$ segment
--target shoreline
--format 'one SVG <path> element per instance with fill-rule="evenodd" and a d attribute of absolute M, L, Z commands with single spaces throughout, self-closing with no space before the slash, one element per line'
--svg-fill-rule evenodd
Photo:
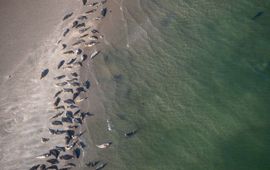
<path fill-rule="evenodd" d="M 24 98 L 28 98 L 28 100 L 33 100 L 25 102 L 25 107 L 33 108 L 38 107 L 42 104 L 41 101 L 35 101 L 40 104 L 31 106 L 30 102 L 37 100 L 34 98 L 43 98 L 42 102 L 48 103 L 42 106 L 42 110 L 46 110 L 45 112 L 46 114 L 42 117 L 35 115 L 39 119 L 36 123 L 36 129 L 32 129 L 31 125 L 33 120 L 32 120 L 30 125 L 26 127 L 26 123 L 32 119 L 33 115 L 29 115 L 30 117 L 26 119 L 25 110 L 21 111 L 23 113 L 22 117 L 22 121 L 19 126 L 25 127 L 22 130 L 26 128 L 30 128 L 28 133 L 32 133 L 37 134 L 38 130 L 43 132 L 39 134 L 32 137 L 36 139 L 30 139 L 34 140 L 31 145 L 28 146 L 27 149 L 30 149 L 30 153 L 26 154 L 28 162 L 27 160 L 22 166 L 22 164 L 17 166 L 16 164 L 8 163 L 3 164 L 6 169 L 12 168 L 10 169 L 20 169 L 25 166 L 29 168 L 32 166 L 28 163 L 32 162 L 33 165 L 38 164 L 42 165 L 45 162 L 42 160 L 37 160 L 35 157 L 41 154 L 43 154 L 46 148 L 48 149 L 53 148 L 55 144 L 59 144 L 64 143 L 63 137 L 57 136 L 56 139 L 51 139 L 56 137 L 54 137 L 48 134 L 48 128 L 52 128 L 51 121 L 50 123 L 49 118 L 55 114 L 54 110 L 52 106 L 55 101 L 52 100 L 53 94 L 57 88 L 51 88 L 52 85 L 59 82 L 54 81 L 52 77 L 60 76 L 54 71 L 58 60 L 60 61 L 60 57 L 64 57 L 62 53 L 61 47 L 54 47 L 55 45 L 48 36 L 46 40 L 41 40 L 41 43 L 48 43 L 48 48 L 44 48 L 40 47 L 39 50 L 41 50 L 43 55 L 47 55 L 46 59 L 43 59 L 42 56 L 39 58 L 32 56 L 25 59 L 22 63 L 22 65 L 18 65 L 14 75 L 12 75 L 10 79 L 7 79 L 3 86 L 6 86 L 6 84 L 18 83 L 17 81 L 23 80 L 27 73 L 18 72 L 18 69 L 26 70 L 30 73 L 29 76 L 33 76 L 29 82 L 23 84 L 35 83 L 29 87 L 33 93 L 31 96 L 27 97 L 28 94 L 24 92 L 20 92 Z M 75 19 L 76 15 L 78 17 L 83 10 L 85 13 L 85 7 L 80 7 L 80 9 L 76 9 L 73 15 L 74 19 L 69 18 L 70 21 L 63 22 L 60 20 L 57 28 L 61 30 L 59 36 L 63 34 L 64 28 L 71 25 L 72 23 L 71 21 Z M 45 69 L 46 67 L 50 70 L 48 74 L 41 81 L 42 83 L 39 84 L 40 81 L 38 75 L 39 77 L 40 73 L 36 73 Z M 90 53 L 90 49 L 83 49 L 82 47 L 83 52 L 87 54 L 88 58 L 85 64 L 92 69 L 91 64 L 89 64 L 90 60 L 90 55 L 93 51 Z M 80 34 L 73 34 L 72 35 L 72 31 L 68 34 L 71 34 L 71 38 L 67 39 L 67 42 L 72 42 Z M 51 140 L 43 144 L 40 143 L 40 139 L 38 136 L 47 138 L 48 136 Z M 92 108 L 91 106 L 95 105 L 91 101 L 87 104 L 87 108 L 79 105 L 80 109 L 87 109 L 84 111 L 88 112 L 88 107 Z M 82 81 L 81 77 L 80 68 L 72 69 L 72 72 L 79 72 L 79 79 L 81 83 Z M 94 146 L 87 146 L 86 151 L 87 155 L 91 157 L 94 155 L 92 152 L 87 152 L 88 148 L 92 148 L 96 146 L 92 144 Z M 32 68 L 35 70 L 29 69 L 30 65 L 24 66 L 24 64 L 28 64 L 29 62 L 33 64 L 39 65 Z M 102 43 L 97 45 L 97 48 L 100 48 L 100 50 L 104 50 L 99 46 L 103 46 Z M 38 88 L 31 89 L 34 84 Z M 82 130 L 76 131 L 80 133 L 86 128 L 82 128 Z M 82 164 L 78 167 L 82 168 L 86 165 Z M 93 69 L 89 72 L 94 76 Z M 39 51 L 35 50 L 33 53 L 33 55 Z M 23 99 L 17 99 L 19 103 Z M 39 125 L 39 121 L 43 121 L 43 123 Z M 21 144 L 18 144 L 18 147 L 22 147 Z M 58 30 L 56 30 L 54 34 L 57 34 Z M 90 88 L 92 93 L 95 89 L 91 90 L 92 86 Z M 35 91 L 40 91 L 38 95 Z M 94 96 L 96 102 L 96 98 L 100 96 Z M 87 126 L 84 122 L 83 127 Z M 18 132 L 13 132 L 15 136 L 17 133 Z M 28 140 L 23 138 L 24 142 Z M 70 62 L 71 57 L 68 57 L 68 58 Z M 11 96 L 15 96 L 16 92 L 14 92 L 14 95 Z M 88 141 L 93 139 L 89 138 Z M 90 23 L 96 26 L 96 24 Z M 61 74 L 64 74 L 64 70 Z M 65 94 L 63 97 L 67 97 Z M 16 125 L 18 129 L 19 125 Z M 59 141 L 63 141 L 63 142 L 59 143 Z M 20 132 L 17 134 L 22 134 Z M 8 111 L 8 108 L 5 109 Z M 46 120 L 43 119 L 46 117 Z M 81 4 L 81 2 L 77 2 Z M 89 93 L 85 96 L 89 95 Z M 91 133 L 91 129 L 89 133 Z M 92 116 L 95 117 L 96 115 Z M 5 159 L 1 160 L 4 161 Z"/>

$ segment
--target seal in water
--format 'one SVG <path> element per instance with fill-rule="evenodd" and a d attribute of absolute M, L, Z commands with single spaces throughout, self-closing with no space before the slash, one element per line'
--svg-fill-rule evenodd
<path fill-rule="evenodd" d="M 96 167 L 96 170 L 100 170 L 104 168 L 107 164 L 108 163 L 103 163 L 99 165 Z"/>
<path fill-rule="evenodd" d="M 65 60 L 61 60 L 58 65 L 57 68 L 60 69 L 61 67 L 61 65 L 62 67 L 65 62 Z"/>
<path fill-rule="evenodd" d="M 66 14 L 63 19 L 63 21 L 67 19 L 73 15 L 73 12 Z"/>
<path fill-rule="evenodd" d="M 136 129 L 130 132 L 128 132 L 124 134 L 126 137 L 130 137 L 137 133 L 137 130 Z"/>
<path fill-rule="evenodd" d="M 64 32 L 63 34 L 64 38 L 68 33 L 70 30 L 68 27 Z"/>
<path fill-rule="evenodd" d="M 40 79 L 44 78 L 49 72 L 49 69 L 46 69 L 42 71 Z"/>
<path fill-rule="evenodd" d="M 104 143 L 100 145 L 95 145 L 99 148 L 104 149 L 109 147 L 112 143 L 111 140 L 110 142 Z"/>
<path fill-rule="evenodd" d="M 254 20 L 261 16 L 264 12 L 262 11 L 259 12 L 251 19 Z"/>

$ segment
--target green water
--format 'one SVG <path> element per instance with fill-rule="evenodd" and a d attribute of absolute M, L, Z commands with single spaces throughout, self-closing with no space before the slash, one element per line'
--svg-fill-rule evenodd
<path fill-rule="evenodd" d="M 225 1 L 217 0 L 151 0 L 137 1 L 126 0 L 124 3 L 126 11 L 125 18 L 127 22 L 127 31 L 128 37 L 122 40 L 129 42 L 130 47 L 112 48 L 107 51 L 104 64 L 112 74 L 111 81 L 116 91 L 107 96 L 106 113 L 112 122 L 114 131 L 110 134 L 110 138 L 115 142 L 111 150 L 106 152 L 106 156 L 109 161 L 108 169 L 127 170 L 262 170 L 270 169 L 270 66 L 270 1 L 254 0 Z M 139 128 L 138 134 L 128 140 L 122 135 L 125 130 Z M 263 15 L 254 20 L 250 19 L 260 11 L 264 11 Z M 122 75 L 117 77 L 113 81 L 113 75 Z"/>

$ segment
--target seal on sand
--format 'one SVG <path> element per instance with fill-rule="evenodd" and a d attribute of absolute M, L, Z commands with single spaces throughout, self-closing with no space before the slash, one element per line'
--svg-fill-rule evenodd
<path fill-rule="evenodd" d="M 49 69 L 46 69 L 42 71 L 40 79 L 44 78 L 49 72 Z"/>

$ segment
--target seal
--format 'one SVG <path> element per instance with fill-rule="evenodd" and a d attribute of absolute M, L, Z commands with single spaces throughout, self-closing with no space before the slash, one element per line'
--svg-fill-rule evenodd
<path fill-rule="evenodd" d="M 64 65 L 65 61 L 66 60 L 61 60 L 58 65 L 57 68 L 59 69 Z"/>
<path fill-rule="evenodd" d="M 79 40 L 72 44 L 72 46 L 75 46 L 80 44 L 86 41 L 82 39 L 80 40 Z"/>
<path fill-rule="evenodd" d="M 89 161 L 89 163 L 84 164 L 88 167 L 93 167 L 97 165 L 100 161 Z"/>
<path fill-rule="evenodd" d="M 45 78 L 43 77 L 47 76 L 48 72 L 49 74 L 49 69 L 44 69 L 46 70 L 43 70 L 41 74 L 40 79 Z"/>
<path fill-rule="evenodd" d="M 51 139 L 42 137 L 41 140 L 42 143 L 45 143 L 49 141 Z"/>
<path fill-rule="evenodd" d="M 128 132 L 124 134 L 126 137 L 130 137 L 137 133 L 137 129 L 134 130 L 129 132 Z"/>
<path fill-rule="evenodd" d="M 78 148 L 77 148 L 73 150 L 73 155 L 78 159 L 80 156 L 81 150 Z"/>
<path fill-rule="evenodd" d="M 38 170 L 38 169 L 40 165 L 40 164 L 36 165 L 35 165 L 28 170 Z"/>
<path fill-rule="evenodd" d="M 88 0 L 82 0 L 83 5 L 86 5 L 87 1 Z"/>
<path fill-rule="evenodd" d="M 57 118 L 57 117 L 61 116 L 64 112 L 63 110 L 62 112 L 60 112 L 50 118 L 51 119 Z"/>
<path fill-rule="evenodd" d="M 101 14 L 104 18 L 106 16 L 107 12 L 107 8 L 104 8 L 101 10 Z"/>
<path fill-rule="evenodd" d="M 87 16 L 84 15 L 77 18 L 80 20 L 87 20 L 88 19 Z"/>
<path fill-rule="evenodd" d="M 81 36 L 79 37 L 82 38 L 83 38 L 89 35 L 90 34 L 85 34 Z"/>
<path fill-rule="evenodd" d="M 91 54 L 90 58 L 93 59 L 101 52 L 99 51 L 95 51 Z"/>
<path fill-rule="evenodd" d="M 51 123 L 53 125 L 62 125 L 64 124 L 60 121 L 56 120 Z"/>
<path fill-rule="evenodd" d="M 75 157 L 72 155 L 66 154 L 61 156 L 58 158 L 65 160 L 73 159 Z"/>
<path fill-rule="evenodd" d="M 74 51 L 72 50 L 67 51 L 63 52 L 63 54 L 74 54 Z"/>
<path fill-rule="evenodd" d="M 63 92 L 63 90 L 61 90 L 55 93 L 57 94 L 54 95 L 54 99 L 55 98 Z"/>
<path fill-rule="evenodd" d="M 61 98 L 59 97 L 57 97 L 54 103 L 54 107 L 55 105 L 57 107 L 59 104 L 61 100 Z"/>
<path fill-rule="evenodd" d="M 91 81 L 87 80 L 83 83 L 83 86 L 87 89 L 91 88 L 90 87 L 90 82 Z"/>
<path fill-rule="evenodd" d="M 70 30 L 68 27 L 64 32 L 63 34 L 64 38 L 68 33 Z"/>
<path fill-rule="evenodd" d="M 71 104 L 75 104 L 74 100 L 70 99 L 66 99 L 65 101 L 64 99 L 64 103 Z"/>
<path fill-rule="evenodd" d="M 79 55 L 83 52 L 82 51 L 79 47 L 76 51 L 76 54 Z"/>
<path fill-rule="evenodd" d="M 61 152 L 57 149 L 53 149 L 49 150 L 49 153 L 54 156 L 55 156 L 56 160 L 57 159 L 60 153 Z"/>
<path fill-rule="evenodd" d="M 53 78 L 56 80 L 59 80 L 65 78 L 67 76 L 63 75 L 61 75 Z"/>
<path fill-rule="evenodd" d="M 76 60 L 76 58 L 73 58 L 66 64 L 69 65 L 75 62 Z"/>
<path fill-rule="evenodd" d="M 104 149 L 109 147 L 112 143 L 111 141 L 109 142 L 98 145 L 95 145 L 99 148 Z"/>
<path fill-rule="evenodd" d="M 67 19 L 73 15 L 73 12 L 66 14 L 63 19 L 63 21 Z"/>
<path fill-rule="evenodd" d="M 46 161 L 50 163 L 53 164 L 58 164 L 60 162 L 58 160 L 53 158 L 54 159 L 50 159 Z"/>
<path fill-rule="evenodd" d="M 51 170 L 49 169 L 55 170 L 59 170 L 58 167 L 59 166 L 53 165 L 50 166 L 45 169 L 47 170 Z"/>
<path fill-rule="evenodd" d="M 64 92 L 68 92 L 73 93 L 73 89 L 69 88 L 64 88 L 64 90 L 63 88 Z"/>
<path fill-rule="evenodd" d="M 100 170 L 104 168 L 107 164 L 108 163 L 103 163 L 99 165 L 98 165 L 95 170 Z"/>
<path fill-rule="evenodd" d="M 81 23 L 77 25 L 76 28 L 85 27 L 86 26 L 85 23 Z"/>
<path fill-rule="evenodd" d="M 83 54 L 81 57 L 81 61 L 83 62 L 84 61 L 88 58 L 87 54 Z"/>
<path fill-rule="evenodd" d="M 70 74 L 74 77 L 78 77 L 78 74 L 75 72 L 74 72 Z"/>
<path fill-rule="evenodd" d="M 75 20 L 72 25 L 72 28 L 76 27 L 79 23 L 79 21 Z"/>

